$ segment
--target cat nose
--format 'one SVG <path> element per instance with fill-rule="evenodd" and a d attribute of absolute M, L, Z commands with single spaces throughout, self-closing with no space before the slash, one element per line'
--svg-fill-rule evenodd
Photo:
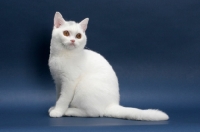
<path fill-rule="evenodd" d="M 69 40 L 73 43 L 76 41 L 74 40 Z"/>

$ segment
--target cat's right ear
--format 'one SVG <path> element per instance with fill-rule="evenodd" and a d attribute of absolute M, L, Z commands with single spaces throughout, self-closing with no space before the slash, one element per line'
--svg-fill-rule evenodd
<path fill-rule="evenodd" d="M 86 18 L 79 23 L 84 32 L 86 31 L 89 19 L 90 18 Z"/>
<path fill-rule="evenodd" d="M 57 28 L 58 28 L 65 23 L 65 21 L 62 16 L 59 12 L 56 12 L 54 18 L 54 27 Z"/>

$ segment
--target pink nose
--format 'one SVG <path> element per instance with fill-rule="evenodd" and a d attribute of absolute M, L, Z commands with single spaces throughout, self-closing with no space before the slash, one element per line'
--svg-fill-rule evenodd
<path fill-rule="evenodd" d="M 73 43 L 76 41 L 74 40 L 69 40 Z"/>

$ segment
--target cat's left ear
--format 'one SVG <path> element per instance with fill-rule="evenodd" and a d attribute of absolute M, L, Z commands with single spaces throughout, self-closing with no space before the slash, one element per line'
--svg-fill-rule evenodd
<path fill-rule="evenodd" d="M 86 31 L 89 20 L 89 18 L 86 18 L 79 23 L 84 32 Z"/>
<path fill-rule="evenodd" d="M 54 18 L 54 27 L 58 28 L 65 23 L 65 21 L 62 16 L 59 12 L 56 12 Z"/>

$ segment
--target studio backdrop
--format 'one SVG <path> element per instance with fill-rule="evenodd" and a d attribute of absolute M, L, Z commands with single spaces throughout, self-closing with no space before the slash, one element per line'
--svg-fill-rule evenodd
<path fill-rule="evenodd" d="M 104 56 L 112 66 L 118 77 L 119 81 L 121 98 L 120 103 L 124 106 L 135 107 L 144 109 L 151 108 L 156 108 L 167 112 L 172 119 L 180 111 L 187 111 L 190 113 L 198 113 L 200 106 L 200 33 L 200 0 L 139 0 L 104 0 L 98 1 L 86 0 L 82 1 L 72 0 L 61 0 L 57 1 L 49 0 L 36 1 L 12 0 L 0 0 L 0 87 L 0 117 L 8 119 L 6 124 L 0 121 L 0 125 L 5 126 L 11 124 L 15 125 L 18 121 L 12 120 L 12 116 L 27 112 L 27 116 L 37 112 L 39 118 L 40 116 L 48 119 L 48 108 L 55 104 L 55 87 L 48 68 L 48 63 L 51 34 L 53 26 L 53 19 L 56 11 L 60 11 L 65 19 L 79 22 L 85 18 L 90 18 L 86 33 L 88 39 L 86 48 L 97 52 Z"/>

